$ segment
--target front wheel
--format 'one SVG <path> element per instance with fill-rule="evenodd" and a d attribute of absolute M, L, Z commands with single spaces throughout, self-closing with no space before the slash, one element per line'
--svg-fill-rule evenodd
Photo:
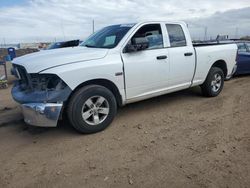
<path fill-rule="evenodd" d="M 102 86 L 96 85 L 91 85 L 82 88 L 75 93 L 71 98 L 68 107 L 67 114 L 68 112 L 68 117 L 73 127 L 77 130 L 82 133 L 93 133 L 98 132 L 103 130 L 110 125 L 114 118 L 116 114 L 117 110 L 117 105 L 116 100 L 112 92 L 106 88 Z"/>
<path fill-rule="evenodd" d="M 216 67 L 212 67 L 209 72 L 207 77 L 205 81 L 201 86 L 202 91 L 203 95 L 207 96 L 208 97 L 215 97 L 219 95 L 223 88 L 224 84 L 224 74 L 222 70 L 220 68 Z"/>

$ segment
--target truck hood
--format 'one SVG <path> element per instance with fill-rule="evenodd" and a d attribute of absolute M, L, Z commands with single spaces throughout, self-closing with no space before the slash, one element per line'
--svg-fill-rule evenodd
<path fill-rule="evenodd" d="M 21 66 L 25 67 L 26 71 L 29 73 L 37 73 L 50 68 L 60 66 L 67 64 L 76 63 L 104 58 L 106 55 L 108 51 L 108 49 L 87 48 L 88 47 L 75 47 L 71 48 L 65 48 L 50 50 L 46 50 L 30 54 L 17 58 L 13 60 L 13 64 L 21 65 Z"/>

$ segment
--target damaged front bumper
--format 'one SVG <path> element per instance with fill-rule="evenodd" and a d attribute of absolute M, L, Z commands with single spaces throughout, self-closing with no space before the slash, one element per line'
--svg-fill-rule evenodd
<path fill-rule="evenodd" d="M 15 83 L 11 91 L 13 99 L 17 102 L 21 104 L 24 120 L 28 124 L 35 126 L 44 127 L 56 127 L 59 119 L 63 110 L 63 105 L 68 99 L 72 91 L 63 80 L 56 75 L 52 74 L 28 74 L 25 68 L 21 66 L 17 65 L 13 65 L 14 69 L 13 70 L 14 75 L 16 75 L 18 79 Z"/>
<path fill-rule="evenodd" d="M 24 121 L 28 124 L 35 126 L 42 127 L 56 127 L 62 110 L 63 104 L 49 103 L 32 103 L 28 104 L 23 104 L 21 105 L 24 118 Z"/>
<path fill-rule="evenodd" d="M 26 123 L 34 126 L 43 127 L 56 127 L 59 119 L 62 112 L 63 104 L 67 100 L 69 96 L 72 91 L 69 87 L 65 87 L 64 89 L 51 91 L 22 91 L 20 85 L 16 84 L 12 89 L 12 95 L 15 101 L 16 101 L 21 104 L 22 112 L 23 112 L 24 120 Z"/>
<path fill-rule="evenodd" d="M 54 103 L 63 102 L 67 100 L 70 95 L 72 91 L 68 86 L 63 89 L 57 90 L 49 90 L 45 91 L 33 90 L 26 89 L 28 90 L 23 90 L 21 86 L 19 84 L 15 84 L 13 87 L 11 92 L 12 94 L 13 99 L 17 102 L 21 104 L 32 103 Z"/>

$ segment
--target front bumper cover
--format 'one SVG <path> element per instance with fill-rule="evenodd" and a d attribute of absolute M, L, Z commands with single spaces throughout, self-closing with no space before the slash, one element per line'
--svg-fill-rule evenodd
<path fill-rule="evenodd" d="M 21 105 L 24 118 L 24 121 L 28 124 L 35 126 L 42 127 L 56 127 L 62 110 L 63 105 L 61 102 L 60 104 L 54 103 L 31 103 L 27 104 L 23 104 Z"/>
<path fill-rule="evenodd" d="M 40 91 L 25 89 L 27 90 L 22 90 L 21 86 L 19 84 L 15 84 L 11 91 L 13 99 L 17 102 L 21 104 L 38 103 L 56 103 L 62 101 L 62 102 L 66 101 L 72 92 L 72 91 L 68 86 L 63 89 L 59 90 L 52 90 Z"/>

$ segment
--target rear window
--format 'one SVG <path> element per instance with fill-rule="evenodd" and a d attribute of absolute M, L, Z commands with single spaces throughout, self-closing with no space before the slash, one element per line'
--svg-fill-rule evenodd
<path fill-rule="evenodd" d="M 186 46 L 187 44 L 186 40 L 185 35 L 181 26 L 182 25 L 174 24 L 166 24 L 167 29 L 169 37 L 171 47 L 179 47 Z"/>

